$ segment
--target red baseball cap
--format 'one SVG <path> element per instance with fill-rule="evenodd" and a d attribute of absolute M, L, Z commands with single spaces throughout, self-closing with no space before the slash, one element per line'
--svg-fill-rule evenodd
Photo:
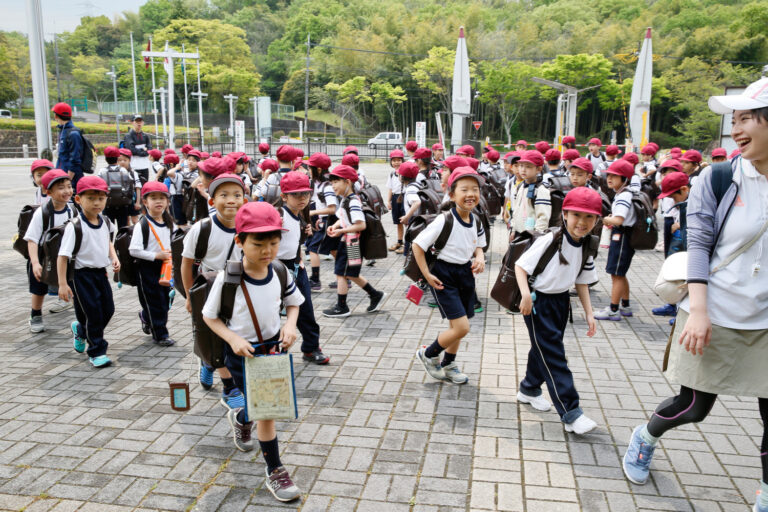
<path fill-rule="evenodd" d="M 606 171 L 606 173 L 622 176 L 630 180 L 634 175 L 634 166 L 630 162 L 625 159 L 618 159 L 611 164 Z"/>
<path fill-rule="evenodd" d="M 476 170 L 479 168 L 480 161 L 472 157 L 466 157 L 466 159 L 470 167 Z"/>
<path fill-rule="evenodd" d="M 157 181 L 148 181 L 142 186 L 141 193 L 142 198 L 146 195 L 153 192 L 157 192 L 165 194 L 166 196 L 170 196 L 169 190 L 165 184 L 161 182 Z"/>
<path fill-rule="evenodd" d="M 272 159 L 266 159 L 260 163 L 259 166 L 263 171 L 267 170 L 272 171 L 274 172 L 279 170 L 279 166 L 278 162 Z"/>
<path fill-rule="evenodd" d="M 165 155 L 172 154 L 176 154 L 175 150 L 171 148 L 168 148 L 164 150 L 163 154 Z"/>
<path fill-rule="evenodd" d="M 544 166 L 544 159 L 542 155 L 539 151 L 535 150 L 528 150 L 524 151 L 519 163 L 527 162 L 536 166 Z"/>
<path fill-rule="evenodd" d="M 246 154 L 243 152 L 231 152 L 226 156 L 237 162 L 242 159 L 245 161 Z"/>
<path fill-rule="evenodd" d="M 163 161 L 163 163 L 167 165 L 171 165 L 172 164 L 174 165 L 179 163 L 179 156 L 174 153 L 168 153 L 164 156 Z"/>
<path fill-rule="evenodd" d="M 576 142 L 576 138 L 573 136 L 565 136 L 562 138 L 562 142 L 563 144 L 574 143 Z"/>
<path fill-rule="evenodd" d="M 91 175 L 89 176 L 85 176 L 78 180 L 77 185 L 77 195 L 80 195 L 89 190 L 104 192 L 105 194 L 108 193 L 108 187 L 106 182 L 101 178 L 97 176 Z"/>
<path fill-rule="evenodd" d="M 222 153 L 219 151 L 215 151 L 211 153 L 211 157 L 215 157 L 220 158 L 222 157 Z"/>
<path fill-rule="evenodd" d="M 64 179 L 69 180 L 71 179 L 68 174 L 68 173 L 60 169 L 54 169 L 48 171 L 42 176 L 41 180 L 41 184 L 43 188 L 48 189 L 56 182 Z"/>
<path fill-rule="evenodd" d="M 268 153 L 270 149 L 270 145 L 267 143 L 263 142 L 258 144 L 258 151 L 262 154 L 266 154 Z"/>
<path fill-rule="evenodd" d="M 414 153 L 413 158 L 418 159 L 424 159 L 431 158 L 432 154 L 431 150 L 425 147 L 422 147 L 417 149 Z"/>
<path fill-rule="evenodd" d="M 596 138 L 591 138 L 588 143 L 588 145 L 594 144 L 600 146 L 602 146 L 602 143 L 600 139 L 595 137 Z"/>
<path fill-rule="evenodd" d="M 118 148 L 113 146 L 108 146 L 104 148 L 104 156 L 107 158 L 117 158 L 120 154 L 120 152 Z"/>
<path fill-rule="evenodd" d="M 180 150 L 182 154 L 187 154 L 195 148 L 189 144 L 184 144 Z"/>
<path fill-rule="evenodd" d="M 535 149 L 541 153 L 541 154 L 545 154 L 551 147 L 548 142 L 544 141 L 540 141 L 534 144 Z"/>
<path fill-rule="evenodd" d="M 405 149 L 411 152 L 415 152 L 418 147 L 418 143 L 415 141 L 408 141 L 405 145 Z"/>
<path fill-rule="evenodd" d="M 561 152 L 556 149 L 549 149 L 544 155 L 545 160 L 548 162 L 553 162 L 560 161 L 561 159 Z"/>
<path fill-rule="evenodd" d="M 357 155 L 359 154 L 358 148 L 355 146 L 349 145 L 351 146 L 348 146 L 344 149 L 342 154 L 345 155 L 349 153 L 353 153 Z"/>
<path fill-rule="evenodd" d="M 587 187 L 576 187 L 569 191 L 564 198 L 562 206 L 562 211 L 575 211 L 602 216 L 602 198 L 598 192 Z"/>
<path fill-rule="evenodd" d="M 507 153 L 506 153 L 504 157 L 504 159 L 507 163 L 511 164 L 517 162 L 521 157 L 520 153 L 517 151 L 511 151 Z"/>
<path fill-rule="evenodd" d="M 392 150 L 389 155 L 389 159 L 399 158 L 403 159 L 405 158 L 404 154 L 401 150 L 398 149 Z"/>
<path fill-rule="evenodd" d="M 61 102 L 56 104 L 55 104 L 51 110 L 56 114 L 63 118 L 72 118 L 72 109 L 70 105 L 66 103 Z"/>
<path fill-rule="evenodd" d="M 205 151 L 201 152 L 202 159 L 205 160 L 209 158 L 210 158 L 210 154 L 207 152 L 203 152 Z M 246 157 L 245 161 L 247 162 L 249 159 L 247 156 Z"/>
<path fill-rule="evenodd" d="M 571 167 L 576 167 L 583 170 L 589 174 L 592 174 L 594 170 L 591 162 L 588 158 L 580 157 L 572 161 L 570 168 Z"/>
<path fill-rule="evenodd" d="M 689 178 L 687 174 L 683 172 L 676 171 L 668 174 L 663 178 L 661 185 L 662 191 L 658 198 L 664 198 L 669 196 L 680 190 L 684 186 L 689 186 Z"/>
<path fill-rule="evenodd" d="M 276 152 L 276 156 L 279 162 L 292 162 L 296 157 L 296 152 L 295 148 L 289 145 L 281 145 Z"/>
<path fill-rule="evenodd" d="M 665 169 L 671 169 L 674 171 L 682 172 L 682 166 L 678 160 L 674 159 L 666 159 L 660 166 L 660 171 L 663 171 Z"/>
<path fill-rule="evenodd" d="M 702 160 L 702 156 L 700 152 L 693 149 L 691 149 L 686 151 L 683 155 L 680 160 L 695 163 L 700 163 Z"/>
<path fill-rule="evenodd" d="M 397 171 L 398 174 L 404 177 L 413 179 L 418 175 L 419 169 L 416 163 L 412 161 L 406 161 L 401 164 Z"/>
<path fill-rule="evenodd" d="M 633 166 L 638 164 L 639 162 L 639 157 L 634 153 L 630 152 L 623 155 L 621 159 L 628 162 Z"/>
<path fill-rule="evenodd" d="M 741 149 L 737 148 L 733 150 L 728 157 L 730 159 L 731 159 L 739 155 L 740 155 L 740 150 Z"/>
<path fill-rule="evenodd" d="M 677 147 L 674 147 L 670 149 L 670 155 L 676 155 L 681 156 L 682 154 L 682 152 L 681 148 Z"/>
<path fill-rule="evenodd" d="M 148 151 L 148 155 L 152 157 L 155 161 L 159 161 L 162 157 L 162 153 L 157 149 L 152 149 Z"/>
<path fill-rule="evenodd" d="M 654 144 L 649 143 L 644 146 L 641 150 L 641 154 L 647 155 L 654 156 L 658 149 Z"/>
<path fill-rule="evenodd" d="M 318 152 L 311 155 L 308 161 L 308 165 L 319 168 L 325 170 L 329 169 L 331 165 L 331 161 L 330 157 L 326 154 L 321 152 Z"/>
<path fill-rule="evenodd" d="M 434 143 L 431 148 L 433 152 L 436 151 L 443 150 L 445 149 L 443 145 L 439 143 Z"/>
<path fill-rule="evenodd" d="M 660 148 L 658 144 L 654 142 L 649 142 L 648 145 L 650 145 L 654 147 L 656 151 L 657 152 L 658 152 Z"/>
<path fill-rule="evenodd" d="M 340 178 L 349 180 L 355 183 L 358 179 L 358 175 L 357 171 L 353 168 L 347 165 L 342 164 L 338 165 L 331 171 L 330 176 L 334 176 Z"/>
<path fill-rule="evenodd" d="M 212 157 L 199 163 L 199 169 L 203 172 L 215 178 L 221 175 L 234 172 L 236 163 L 233 159 L 227 157 L 221 158 Z"/>
<path fill-rule="evenodd" d="M 496 150 L 492 149 L 488 151 L 487 156 L 488 160 L 494 163 L 498 161 L 500 157 L 500 153 Z"/>
<path fill-rule="evenodd" d="M 448 183 L 448 187 L 452 187 L 455 182 L 463 178 L 472 178 L 477 181 L 479 186 L 481 186 L 485 183 L 485 179 L 473 169 L 470 167 L 459 167 L 452 172 L 449 178 Z"/>
<path fill-rule="evenodd" d="M 359 166 L 359 158 L 357 154 L 353 153 L 346 153 L 342 158 L 341 164 L 353 167 Z"/>
<path fill-rule="evenodd" d="M 475 149 L 473 146 L 469 145 L 463 145 L 458 149 L 456 153 L 461 153 L 465 155 L 470 157 L 474 157 L 475 153 Z"/>
<path fill-rule="evenodd" d="M 283 227 L 282 219 L 276 208 L 269 203 L 264 201 L 257 201 L 255 202 L 248 202 L 241 207 L 237 212 L 235 220 L 235 226 L 237 233 L 260 233 L 274 231 L 289 231 Z"/>
<path fill-rule="evenodd" d="M 133 156 L 131 150 L 127 148 L 119 148 L 119 150 L 118 150 L 120 155 L 125 156 L 129 158 L 133 158 L 131 157 Z"/>
<path fill-rule="evenodd" d="M 52 169 L 55 167 L 53 163 L 46 159 L 37 159 L 32 162 L 30 169 L 30 173 L 34 172 L 36 169 L 43 168 Z"/>
<path fill-rule="evenodd" d="M 294 147 L 295 154 L 294 159 L 299 159 L 303 158 L 304 154 L 304 151 L 300 148 L 296 148 Z"/>
<path fill-rule="evenodd" d="M 568 149 L 564 151 L 562 155 L 562 159 L 567 160 L 573 161 L 577 159 L 581 156 L 578 150 L 574 149 Z"/>
<path fill-rule="evenodd" d="M 200 151 L 195 149 L 194 149 L 187 151 L 187 157 L 192 157 L 197 158 L 198 161 L 202 160 L 202 155 Z"/>
<path fill-rule="evenodd" d="M 446 159 L 443 163 L 443 167 L 448 167 L 452 171 L 453 171 L 460 167 L 469 167 L 469 161 L 464 157 L 453 155 Z"/>
<path fill-rule="evenodd" d="M 621 152 L 620 151 L 619 147 L 616 145 L 607 145 L 605 151 L 606 155 L 613 156 L 617 155 Z"/>
<path fill-rule="evenodd" d="M 711 157 L 715 158 L 716 157 L 727 157 L 727 152 L 725 148 L 720 147 L 712 150 L 711 155 Z"/>
<path fill-rule="evenodd" d="M 528 146 L 526 145 L 528 145 L 527 141 L 523 140 L 518 140 L 515 144 L 515 146 L 520 145 Z"/>
<path fill-rule="evenodd" d="M 310 183 L 309 177 L 303 172 L 296 171 L 292 171 L 283 175 L 280 182 L 281 193 L 311 192 L 313 190 Z"/>
<path fill-rule="evenodd" d="M 209 196 L 213 197 L 217 188 L 221 185 L 227 183 L 233 183 L 239 185 L 245 193 L 245 186 L 242 180 L 238 175 L 230 173 L 225 173 L 219 175 L 213 179 L 208 188 Z"/>

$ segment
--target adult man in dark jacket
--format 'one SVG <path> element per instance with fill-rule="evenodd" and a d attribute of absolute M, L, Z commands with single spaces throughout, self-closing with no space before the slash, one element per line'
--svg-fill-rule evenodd
<path fill-rule="evenodd" d="M 128 149 L 132 152 L 131 167 L 139 176 L 142 184 L 149 180 L 149 171 L 150 163 L 148 157 L 148 151 L 152 149 L 151 141 L 148 135 L 142 131 L 143 125 L 143 117 L 139 114 L 135 114 L 133 122 L 133 129 L 129 131 L 124 140 L 124 147 Z"/>
<path fill-rule="evenodd" d="M 56 122 L 60 131 L 57 149 L 58 149 L 58 158 L 56 164 L 56 168 L 61 169 L 67 172 L 71 179 L 73 189 L 76 189 L 77 182 L 83 175 L 83 170 L 81 165 L 83 146 L 84 142 L 79 131 L 73 124 L 71 120 L 72 112 L 71 106 L 63 102 L 55 104 L 52 110 Z"/>

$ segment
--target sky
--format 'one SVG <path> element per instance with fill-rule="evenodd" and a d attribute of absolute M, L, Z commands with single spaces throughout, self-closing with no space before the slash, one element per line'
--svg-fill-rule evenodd
<path fill-rule="evenodd" d="M 110 19 L 126 10 L 137 12 L 140 5 L 144 4 L 147 0 L 40 0 L 41 4 L 45 36 L 46 40 L 52 39 L 54 33 L 74 30 L 82 16 L 90 16 L 107 15 Z M 26 0 L 0 0 L 0 30 L 27 32 Z"/>

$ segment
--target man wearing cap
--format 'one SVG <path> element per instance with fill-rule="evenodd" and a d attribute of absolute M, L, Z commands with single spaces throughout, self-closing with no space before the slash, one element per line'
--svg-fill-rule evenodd
<path fill-rule="evenodd" d="M 151 141 L 148 135 L 142 131 L 144 121 L 140 114 L 135 114 L 133 120 L 133 127 L 124 138 L 124 147 L 130 150 L 132 154 L 131 161 L 131 169 L 138 173 L 142 185 L 149 180 L 149 171 L 150 163 L 148 157 L 148 151 L 152 149 Z"/>
<path fill-rule="evenodd" d="M 79 129 L 75 127 L 71 120 L 72 114 L 72 109 L 67 103 L 59 102 L 52 109 L 56 123 L 60 132 L 58 142 L 58 158 L 56 164 L 56 168 L 61 169 L 69 173 L 72 183 L 73 188 L 76 188 L 78 180 L 83 176 L 82 162 L 83 140 Z"/>

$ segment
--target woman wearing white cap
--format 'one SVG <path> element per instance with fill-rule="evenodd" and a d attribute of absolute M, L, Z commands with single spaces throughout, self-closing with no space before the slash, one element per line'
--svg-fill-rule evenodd
<path fill-rule="evenodd" d="M 665 432 L 680 425 L 702 421 L 710 412 L 719 394 L 757 397 L 764 428 L 760 453 L 762 468 L 762 489 L 753 511 L 768 512 L 768 380 L 765 375 L 768 368 L 768 76 L 752 84 L 739 96 L 714 96 L 709 99 L 710 109 L 719 114 L 733 114 L 732 135 L 742 154 L 730 163 L 731 173 L 715 171 L 710 166 L 702 172 L 688 199 L 688 296 L 681 302 L 669 354 L 669 366 L 666 373 L 670 380 L 680 385 L 680 393 L 660 403 L 647 424 L 635 428 L 623 461 L 624 472 L 633 483 L 644 484 L 647 480 L 655 445 Z"/>

